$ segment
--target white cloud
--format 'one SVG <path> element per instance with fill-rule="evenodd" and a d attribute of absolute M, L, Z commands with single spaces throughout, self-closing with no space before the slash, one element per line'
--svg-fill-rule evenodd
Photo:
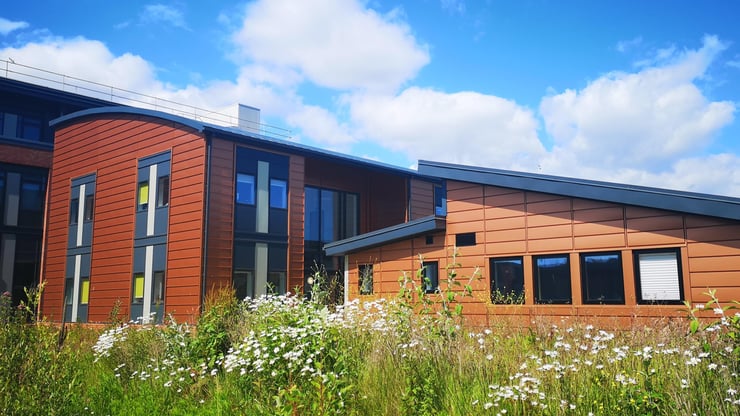
<path fill-rule="evenodd" d="M 0 17 L 0 35 L 7 35 L 12 32 L 16 30 L 23 29 L 29 27 L 28 23 L 24 21 L 13 21 Z"/>
<path fill-rule="evenodd" d="M 629 40 L 619 41 L 616 46 L 617 51 L 624 53 L 638 46 L 642 43 L 643 37 L 639 36 Z"/>
<path fill-rule="evenodd" d="M 396 10 L 384 16 L 356 1 L 332 0 L 293 1 L 289 0 L 270 0 L 251 3 L 247 6 L 245 19 L 241 28 L 234 34 L 233 39 L 241 56 L 249 61 L 278 67 L 282 66 L 295 69 L 313 83 L 323 87 L 345 90 L 359 89 L 393 91 L 416 74 L 430 59 L 426 46 L 418 44 L 406 22 L 399 19 L 400 13 Z"/>
<path fill-rule="evenodd" d="M 375 95 L 357 96 L 350 99 L 352 120 L 357 124 L 362 134 L 374 142 L 392 150 L 403 152 L 413 159 L 427 159 L 495 167 L 530 170 L 536 166 L 536 159 L 544 154 L 544 149 L 537 136 L 537 122 L 532 111 L 509 100 L 473 92 L 446 93 L 429 89 L 410 87 L 397 96 L 379 96 Z"/>
<path fill-rule="evenodd" d="M 162 4 L 151 4 L 146 5 L 141 15 L 142 22 L 152 24 L 164 23 L 176 27 L 184 29 L 188 29 L 183 12 L 175 7 Z"/>
<path fill-rule="evenodd" d="M 670 163 L 682 157 L 687 157 L 705 149 L 719 130 L 733 121 L 735 108 L 732 102 L 710 102 L 693 82 L 704 76 L 709 65 L 726 46 L 715 37 L 707 36 L 701 49 L 686 51 L 672 58 L 670 64 L 645 69 L 636 73 L 610 73 L 592 82 L 581 91 L 567 90 L 560 94 L 542 98 L 540 109 L 547 131 L 553 137 L 556 148 L 543 164 L 558 172 L 562 168 L 571 171 L 576 166 L 598 167 L 606 171 L 616 168 L 633 168 L 656 172 L 668 167 Z M 576 165 L 551 159 L 561 159 L 565 154 L 573 156 Z"/>

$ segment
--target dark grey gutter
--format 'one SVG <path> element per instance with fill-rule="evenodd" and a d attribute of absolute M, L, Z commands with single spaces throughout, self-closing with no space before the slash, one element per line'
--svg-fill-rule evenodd
<path fill-rule="evenodd" d="M 722 196 L 639 186 L 537 174 L 428 161 L 419 161 L 419 173 L 426 175 L 452 180 L 567 196 L 630 205 L 736 220 L 740 220 L 740 198 Z"/>
<path fill-rule="evenodd" d="M 342 255 L 351 252 L 410 238 L 432 232 L 445 230 L 446 226 L 446 221 L 445 217 L 430 216 L 423 218 L 381 229 L 342 240 L 325 244 L 324 249 L 326 255 L 331 256 Z"/>

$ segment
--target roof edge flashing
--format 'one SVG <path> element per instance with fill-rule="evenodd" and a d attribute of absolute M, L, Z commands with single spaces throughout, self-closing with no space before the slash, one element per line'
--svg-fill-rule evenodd
<path fill-rule="evenodd" d="M 203 131 L 205 127 L 204 123 L 194 120 L 160 111 L 133 107 L 110 106 L 102 107 L 92 108 L 71 113 L 57 118 L 50 121 L 49 125 L 56 128 L 63 124 L 71 122 L 84 117 L 99 115 L 126 114 L 151 117 L 173 122 L 189 127 L 199 132 Z"/>

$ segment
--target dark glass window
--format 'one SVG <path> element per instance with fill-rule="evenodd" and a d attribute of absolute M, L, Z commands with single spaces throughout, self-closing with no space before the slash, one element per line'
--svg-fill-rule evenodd
<path fill-rule="evenodd" d="M 537 303 L 556 303 L 567 304 L 572 302 L 571 293 L 571 285 L 569 255 L 556 255 L 554 256 L 546 256 L 534 257 L 535 298 Z"/>
<path fill-rule="evenodd" d="M 88 222 L 93 220 L 94 206 L 94 196 L 92 195 L 86 195 L 85 197 L 84 214 L 84 221 Z"/>
<path fill-rule="evenodd" d="M 169 175 L 158 177 L 157 192 L 157 207 L 165 207 L 169 205 L 170 191 L 170 179 Z"/>
<path fill-rule="evenodd" d="M 322 189 L 321 192 L 321 242 L 331 242 L 337 240 L 339 232 L 339 201 L 338 192 Z"/>
<path fill-rule="evenodd" d="M 65 300 L 64 298 L 65 305 L 72 305 L 73 303 L 74 279 L 66 279 L 65 284 Z"/>
<path fill-rule="evenodd" d="M 237 174 L 236 193 L 236 202 L 242 204 L 255 205 L 255 176 L 239 173 Z"/>
<path fill-rule="evenodd" d="M 41 182 L 31 181 L 25 181 L 24 179 L 21 189 L 21 209 L 23 210 L 40 212 L 43 208 L 43 187 Z"/>
<path fill-rule="evenodd" d="M 491 278 L 491 299 L 493 303 L 510 304 L 515 304 L 524 303 L 524 286 L 523 261 L 522 257 L 515 257 L 511 258 L 494 258 L 490 259 Z"/>
<path fill-rule="evenodd" d="M 5 192 L 5 174 L 4 172 L 0 172 L 0 224 L 2 224 L 2 218 L 4 218 L 4 214 Z M 0 134 L 2 131 L 2 126 L 0 126 Z"/>
<path fill-rule="evenodd" d="M 26 115 L 22 115 L 24 116 L 19 116 L 18 133 L 18 137 L 23 139 L 37 141 L 41 141 L 41 121 L 39 118 Z"/>
<path fill-rule="evenodd" d="M 270 179 L 270 207 L 272 208 L 287 209 L 287 182 L 283 180 L 275 179 Z"/>
<path fill-rule="evenodd" d="M 373 264 L 361 264 L 358 269 L 359 285 L 359 289 L 360 295 L 368 295 L 373 293 Z"/>
<path fill-rule="evenodd" d="M 138 188 L 138 192 L 137 209 L 140 211 L 145 211 L 148 209 L 149 197 L 149 181 L 144 181 L 139 183 Z"/>
<path fill-rule="evenodd" d="M 79 199 L 76 198 L 71 200 L 70 207 L 70 214 L 69 223 L 70 225 L 74 225 L 78 223 L 79 200 Z"/>
<path fill-rule="evenodd" d="M 153 273 L 152 290 L 152 302 L 155 304 L 162 304 L 164 301 L 165 286 L 164 279 L 164 271 L 156 271 Z"/>
<path fill-rule="evenodd" d="M 635 251 L 634 256 L 636 287 L 639 303 L 680 303 L 683 299 L 682 290 L 683 286 L 682 281 L 681 258 L 679 249 L 655 250 Z"/>
<path fill-rule="evenodd" d="M 304 239 L 310 241 L 320 241 L 320 208 L 319 189 L 315 188 L 307 187 L 305 189 L 305 206 Z"/>
<path fill-rule="evenodd" d="M 426 293 L 433 293 L 437 291 L 439 286 L 438 269 L 438 262 L 424 262 L 422 268 L 422 276 L 423 280 L 422 284 Z"/>
<path fill-rule="evenodd" d="M 447 215 L 446 198 L 446 192 L 445 187 L 440 185 L 434 187 L 435 214 L 435 215 L 442 216 Z"/>
<path fill-rule="evenodd" d="M 466 233 L 456 234 L 455 238 L 456 240 L 456 246 L 459 247 L 468 246 L 472 246 L 476 245 L 476 233 L 472 232 L 473 233 Z"/>
<path fill-rule="evenodd" d="M 624 303 L 623 275 L 621 257 L 620 253 L 590 253 L 581 255 L 581 271 L 583 298 L 583 303 L 599 303 L 622 304 Z"/>
<path fill-rule="evenodd" d="M 304 239 L 310 241 L 330 242 L 354 236 L 359 233 L 359 198 L 358 194 L 306 187 L 305 192 L 305 223 Z"/>

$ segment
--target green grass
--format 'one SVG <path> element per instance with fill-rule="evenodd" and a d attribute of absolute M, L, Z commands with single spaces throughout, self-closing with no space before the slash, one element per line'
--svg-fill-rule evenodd
<path fill-rule="evenodd" d="M 740 382 L 738 378 L 738 319 L 725 309 L 715 325 L 694 324 L 688 309 L 685 324 L 669 325 L 659 321 L 653 326 L 613 332 L 585 324 L 565 327 L 535 322 L 531 329 L 515 331 L 502 323 L 493 328 L 462 328 L 451 331 L 463 316 L 430 313 L 422 317 L 414 312 L 421 307 L 434 310 L 433 300 L 411 295 L 392 301 L 348 305 L 335 310 L 295 297 L 271 297 L 237 302 L 228 291 L 208 299 L 206 311 L 195 327 L 170 321 L 166 326 L 119 325 L 102 331 L 69 324 L 61 345 L 58 326 L 28 323 L 31 311 L 12 308 L 0 297 L 0 413 L 12 415 L 124 415 L 244 415 L 467 415 L 471 414 L 544 415 L 690 415 L 694 414 L 733 415 L 740 413 Z"/>

